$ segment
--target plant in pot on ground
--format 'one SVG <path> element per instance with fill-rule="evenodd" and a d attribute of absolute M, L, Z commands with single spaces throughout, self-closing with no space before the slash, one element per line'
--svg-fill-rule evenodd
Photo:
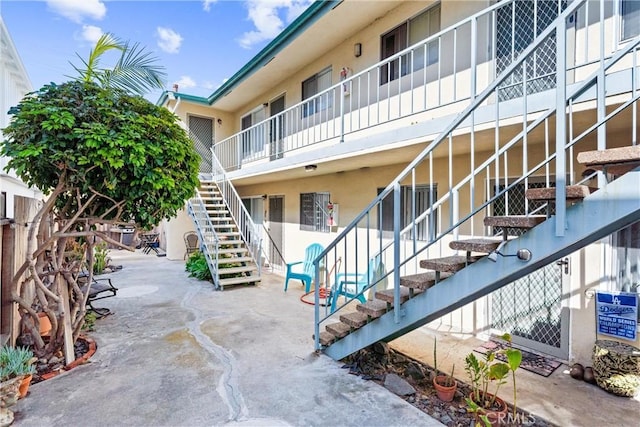
<path fill-rule="evenodd" d="M 479 359 L 472 351 L 465 359 L 465 368 L 470 378 L 472 389 L 471 395 L 465 399 L 470 411 L 475 413 L 484 423 L 496 423 L 503 422 L 507 412 L 507 405 L 498 395 L 500 386 L 506 383 L 507 378 L 511 372 L 514 392 L 513 417 L 516 418 L 517 402 L 516 380 L 515 372 L 520 365 L 522 358 L 521 351 L 511 347 L 511 337 L 508 333 L 499 337 L 509 343 L 509 347 L 495 352 L 489 351 Z M 499 355 L 503 357 L 504 361 L 500 360 Z"/>
<path fill-rule="evenodd" d="M 437 339 L 434 337 L 434 369 L 433 384 L 439 399 L 448 402 L 452 401 L 455 396 L 457 388 L 457 382 L 453 376 L 455 368 L 455 364 L 453 364 L 450 374 L 439 375 L 437 367 Z"/>
<path fill-rule="evenodd" d="M 27 347 L 14 347 L 6 345 L 0 349 L 0 382 L 5 382 L 16 378 L 20 378 L 20 398 L 26 395 L 32 376 L 35 371 L 34 363 L 37 359 L 34 356 L 33 352 Z"/>

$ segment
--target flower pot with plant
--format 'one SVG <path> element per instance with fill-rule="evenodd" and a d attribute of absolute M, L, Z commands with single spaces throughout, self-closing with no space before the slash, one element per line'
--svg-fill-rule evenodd
<path fill-rule="evenodd" d="M 22 383 L 30 380 L 32 375 L 35 371 L 33 364 L 35 360 L 33 353 L 27 348 L 17 347 L 13 347 L 5 345 L 0 350 L 0 425 L 9 425 L 13 420 L 13 413 L 8 408 L 17 402 L 21 396 L 20 389 Z M 28 388 L 28 381 L 23 391 L 25 396 Z"/>
<path fill-rule="evenodd" d="M 507 414 L 507 404 L 497 395 L 501 385 L 505 384 L 510 372 L 512 377 L 514 394 L 513 416 L 516 420 L 516 402 L 517 397 L 515 372 L 520 365 L 522 358 L 521 351 L 510 347 L 496 352 L 490 351 L 481 358 L 476 357 L 474 353 L 470 353 L 465 359 L 465 368 L 471 380 L 472 392 L 466 400 L 471 412 L 475 413 L 478 419 L 481 414 L 486 417 L 480 418 L 484 423 L 488 421 L 492 426 L 505 421 Z M 511 336 L 508 334 L 504 334 L 501 338 L 511 344 Z M 499 360 L 498 355 L 503 356 L 504 361 Z"/>
<path fill-rule="evenodd" d="M 457 382 L 453 376 L 455 368 L 455 364 L 453 364 L 451 372 L 449 375 L 444 374 L 440 375 L 437 366 L 437 338 L 434 337 L 434 346 L 433 350 L 434 358 L 434 374 L 432 378 L 433 384 L 439 399 L 448 402 L 452 401 L 455 396 L 457 388 Z"/>

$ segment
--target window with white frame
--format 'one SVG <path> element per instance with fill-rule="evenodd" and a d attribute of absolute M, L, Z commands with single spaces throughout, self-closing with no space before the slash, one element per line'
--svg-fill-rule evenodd
<path fill-rule="evenodd" d="M 381 36 L 381 60 L 388 58 L 408 47 L 413 45 L 440 31 L 440 3 L 424 11 Z M 425 62 L 427 66 L 437 63 L 439 57 L 438 44 L 437 40 L 413 50 L 413 55 L 404 55 L 400 58 L 382 66 L 380 70 L 380 84 L 384 84 L 407 74 L 408 70 L 416 71 L 424 67 Z"/>
<path fill-rule="evenodd" d="M 617 291 L 636 293 L 640 294 L 640 222 L 637 222 L 625 228 L 612 234 L 611 239 L 611 261 L 606 264 L 611 270 L 608 275 L 612 278 L 609 288 L 613 291 Z M 638 314 L 638 321 L 640 324 L 640 311 Z"/>
<path fill-rule="evenodd" d="M 266 115 L 265 107 L 261 106 L 241 118 L 242 140 L 242 159 L 248 159 L 264 151 L 266 139 L 266 127 L 262 126 L 256 127 L 251 127 L 265 119 Z"/>
<path fill-rule="evenodd" d="M 330 233 L 330 226 L 328 225 L 329 217 L 327 206 L 330 201 L 330 193 L 322 192 L 316 193 L 300 193 L 300 229 L 302 230 L 322 232 Z"/>
<path fill-rule="evenodd" d="M 303 103 L 303 117 L 306 117 L 328 108 L 332 105 L 331 93 L 327 93 L 317 97 L 316 96 L 330 87 L 332 78 L 332 69 L 329 67 L 314 75 L 302 82 L 302 101 L 309 99 L 309 101 Z"/>
<path fill-rule="evenodd" d="M 401 208 L 400 228 L 403 229 L 432 205 L 432 199 L 437 200 L 437 185 L 416 185 L 414 195 L 411 186 L 401 186 L 400 200 Z M 378 222 L 378 229 L 384 233 L 394 231 L 394 220 L 393 216 L 394 206 L 394 202 L 393 193 L 390 193 L 382 200 L 381 217 Z M 430 224 L 437 224 L 437 219 L 434 212 L 433 221 L 428 218 L 417 223 L 415 228 L 417 240 L 428 240 L 428 229 Z M 378 188 L 378 195 L 385 189 Z M 413 204 L 413 214 L 411 207 Z"/>
<path fill-rule="evenodd" d="M 640 1 L 636 0 L 621 0 L 621 13 L 622 35 L 622 40 L 628 40 L 640 34 Z"/>

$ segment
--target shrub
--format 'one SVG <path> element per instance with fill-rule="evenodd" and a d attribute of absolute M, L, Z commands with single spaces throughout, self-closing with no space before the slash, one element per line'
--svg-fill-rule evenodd
<path fill-rule="evenodd" d="M 202 280 L 206 280 L 211 281 L 212 277 L 205 256 L 202 252 L 198 251 L 192 254 L 188 259 L 185 267 L 186 271 L 190 273 L 188 277 L 193 277 Z"/>

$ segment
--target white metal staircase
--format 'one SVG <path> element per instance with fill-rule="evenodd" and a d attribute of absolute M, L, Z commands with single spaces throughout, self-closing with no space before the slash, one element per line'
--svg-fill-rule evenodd
<path fill-rule="evenodd" d="M 215 288 L 222 291 L 225 286 L 236 285 L 252 285 L 260 282 L 260 268 L 248 244 L 222 195 L 218 186 L 215 182 L 201 180 L 200 187 L 197 191 L 197 195 L 188 202 L 188 211 L 193 221 L 201 243 L 201 250 L 205 256 L 210 270 Z"/>
<path fill-rule="evenodd" d="M 320 283 L 320 265 L 331 265 L 340 258 L 347 271 L 363 272 L 369 259 L 380 257 L 387 273 L 370 281 L 360 294 L 371 292 L 375 298 L 362 305 L 350 298 L 333 313 L 321 309 L 319 286 L 316 290 L 315 346 L 337 360 L 377 341 L 389 341 L 485 295 L 570 253 L 640 220 L 640 148 L 636 145 L 637 111 L 640 89 L 638 59 L 640 36 L 627 42 L 609 57 L 602 55 L 580 68 L 566 66 L 567 33 L 577 16 L 588 15 L 589 1 L 571 2 L 554 23 L 538 35 L 533 42 L 480 93 L 473 95 L 469 105 L 316 259 L 316 283 Z M 531 112 L 529 106 L 531 80 L 526 75 L 551 39 L 555 48 L 556 66 L 551 75 L 558 89 L 549 89 L 541 95 L 556 101 L 548 108 Z M 543 179 L 549 188 L 527 192 L 524 215 L 513 215 L 509 202 L 518 187 L 534 179 Z M 447 183 L 442 195 L 431 189 L 429 209 L 415 214 L 415 188 L 418 181 Z M 577 161 L 604 172 L 598 174 L 599 189 L 593 192 L 574 179 Z M 394 232 L 391 238 L 375 222 L 380 218 L 384 200 L 393 199 Z M 409 188 L 411 220 L 403 228 L 400 194 Z M 614 141 L 623 148 L 613 149 L 606 130 L 619 128 L 622 122 L 624 142 Z M 505 108 L 518 110 L 521 118 L 506 125 L 501 117 Z M 494 105 L 494 118 L 476 118 L 476 112 L 488 105 Z M 505 99 L 501 94 L 506 84 L 521 95 L 519 99 Z M 601 15 L 600 22 L 589 23 L 604 33 L 605 18 Z M 517 237 L 507 240 L 508 230 L 525 230 Z M 586 78 L 569 85 L 569 77 L 580 73 Z M 334 284 L 340 277 L 335 273 L 324 280 Z M 389 290 L 375 290 L 388 282 Z M 503 206 L 499 215 L 495 212 L 497 203 Z M 621 175 L 622 167 L 626 173 L 609 182 L 613 175 Z"/>

